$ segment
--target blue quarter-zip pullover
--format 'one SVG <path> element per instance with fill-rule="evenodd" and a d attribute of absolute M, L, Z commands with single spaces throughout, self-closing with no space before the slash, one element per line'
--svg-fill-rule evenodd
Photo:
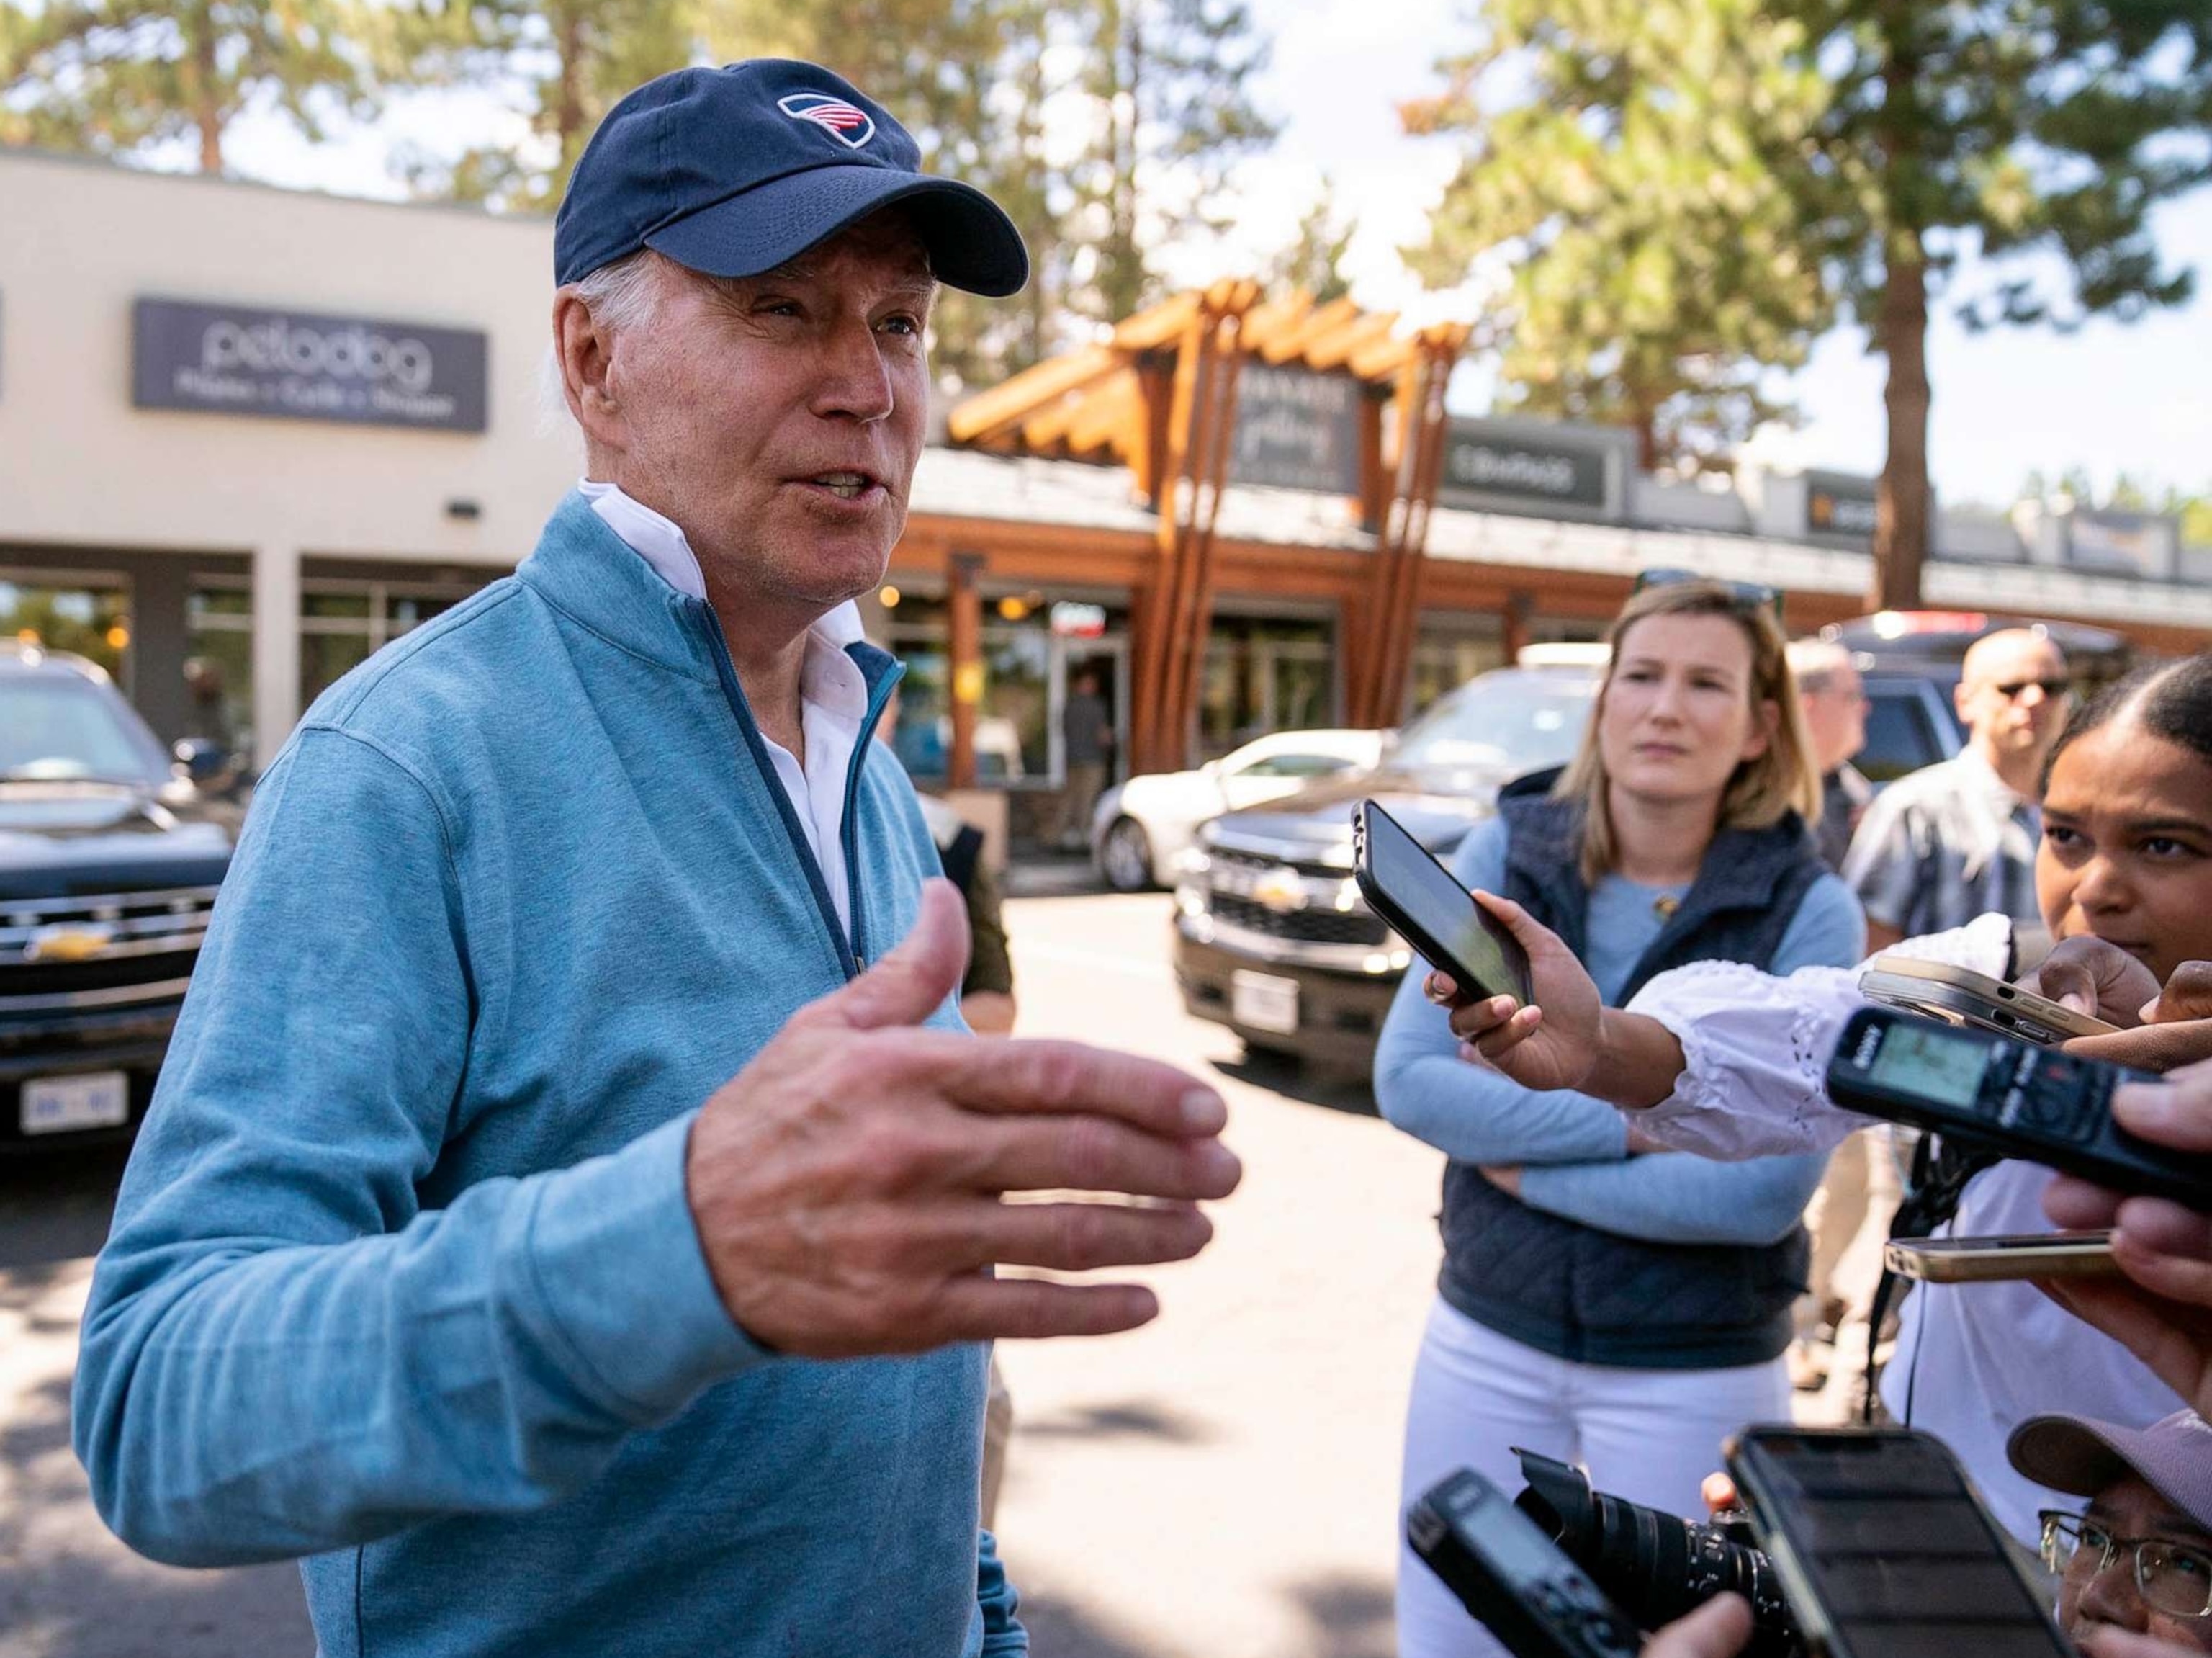
<path fill-rule="evenodd" d="M 713 613 L 672 588 L 573 495 L 520 570 L 383 651 L 319 699 L 262 782 L 215 917 L 93 1285 L 75 1394 L 76 1443 L 103 1515 L 129 1543 L 160 1560 L 205 1565 L 300 1556 L 322 1658 L 552 1658 L 552 1655 L 998 1655 L 1027 1649 L 977 1502 L 985 1354 L 965 1345 L 911 1359 L 816 1362 L 770 1356 L 732 1324 L 711 1283 L 684 1196 L 684 1147 L 696 1110 L 796 1012 L 908 931 L 936 856 L 904 772 L 863 730 L 848 779 L 844 830 L 853 930 L 846 935 L 748 711 Z M 856 643 L 874 722 L 898 671 L 884 652 Z"/>

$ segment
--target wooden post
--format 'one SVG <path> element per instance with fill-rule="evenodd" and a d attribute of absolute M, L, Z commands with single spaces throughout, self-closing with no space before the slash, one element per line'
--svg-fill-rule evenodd
<path fill-rule="evenodd" d="M 947 778 L 951 789 L 973 789 L 976 784 L 975 727 L 983 687 L 983 668 L 981 649 L 981 600 L 978 578 L 986 561 L 981 555 L 953 552 L 948 558 L 949 687 L 952 734 Z"/>
<path fill-rule="evenodd" d="M 1525 591 L 1515 591 L 1510 594 L 1501 612 L 1501 635 L 1506 666 L 1513 666 L 1528 643 L 1529 620 L 1534 610 L 1534 595 Z"/>

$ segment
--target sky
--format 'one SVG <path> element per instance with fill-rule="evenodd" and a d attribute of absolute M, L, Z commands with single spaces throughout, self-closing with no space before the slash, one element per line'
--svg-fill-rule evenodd
<path fill-rule="evenodd" d="M 1237 168 L 1238 220 L 1224 239 L 1164 251 L 1161 265 L 1179 283 L 1257 270 L 1288 242 L 1328 177 L 1358 228 L 1346 265 L 1357 301 L 1371 310 L 1397 310 L 1411 325 L 1471 314 L 1472 295 L 1426 293 L 1402 268 L 1396 248 L 1417 239 L 1455 162 L 1449 140 L 1410 140 L 1399 131 L 1395 103 L 1433 88 L 1433 61 L 1468 38 L 1455 0 L 1252 0 L 1274 47 L 1256 99 L 1285 128 L 1276 145 Z M 2008 503 L 2032 468 L 2051 475 L 2086 466 L 2101 492 L 2120 472 L 2154 485 L 2212 491 L 2212 190 L 2166 204 L 2156 221 L 2168 262 L 2194 265 L 2207 296 L 2130 326 L 2100 320 L 2066 337 L 2042 328 L 1971 334 L 1939 312 L 1928 340 L 1934 399 L 1929 452 L 1939 497 L 1949 505 Z M 407 100 L 376 127 L 311 149 L 271 123 L 250 119 L 237 130 L 228 156 L 237 171 L 273 182 L 381 197 L 404 193 L 387 167 L 391 149 L 407 142 L 444 149 L 511 135 L 519 124 L 480 98 L 441 96 Z M 1875 473 L 1884 460 L 1883 360 L 1867 355 L 1864 332 L 1847 326 L 1827 336 L 1786 389 L 1803 416 L 1796 430 L 1761 434 L 1752 454 L 1766 464 Z M 1467 363 L 1453 383 L 1451 404 L 1460 413 L 1484 412 L 1492 386 L 1480 363 Z"/>

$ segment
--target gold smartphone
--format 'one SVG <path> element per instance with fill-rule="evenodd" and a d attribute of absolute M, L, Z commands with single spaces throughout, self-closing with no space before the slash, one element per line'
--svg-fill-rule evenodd
<path fill-rule="evenodd" d="M 1868 1000 L 1949 1023 L 2009 1036 L 2042 1046 L 2055 1046 L 2075 1038 L 2115 1033 L 2119 1027 L 2014 985 L 1964 968 L 1886 954 L 1876 958 L 1862 973 L 1858 989 Z"/>
<path fill-rule="evenodd" d="M 1903 1238 L 1891 1240 L 1885 1248 L 1885 1263 L 1898 1277 L 1931 1283 L 1981 1282 L 2112 1275 L 2118 1271 L 2111 1253 L 2111 1231 L 2100 1230 L 1956 1238 Z"/>

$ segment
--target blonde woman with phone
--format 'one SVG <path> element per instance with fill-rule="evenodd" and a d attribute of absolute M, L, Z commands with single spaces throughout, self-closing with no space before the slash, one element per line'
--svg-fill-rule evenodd
<path fill-rule="evenodd" d="M 2135 674 L 2102 693 L 2071 724 L 2045 765 L 2036 884 L 2044 923 L 2060 944 L 2033 989 L 2129 1029 L 2068 1041 L 2066 1051 L 2161 1071 L 2212 1049 L 2212 1021 L 2174 1018 L 2164 1003 L 2193 964 L 2212 958 L 2212 652 Z M 1826 1099 L 1824 1079 L 1830 1050 L 1862 999 L 1856 972 L 1800 972 L 1784 979 L 1739 966 L 1703 966 L 1656 978 L 1626 1011 L 1604 1009 L 1574 954 L 1517 907 L 1492 903 L 1529 954 L 1535 1006 L 1513 1009 L 1496 997 L 1454 1007 L 1453 1026 L 1492 1065 L 1535 1088 L 1571 1088 L 1631 1109 L 1636 1132 L 1716 1157 L 1737 1158 L 1829 1146 L 1863 1122 Z M 2033 1547 L 2039 1510 L 2057 1499 L 2012 1469 L 2003 1454 L 2006 1433 L 2031 1415 L 2071 1409 L 2141 1428 L 2172 1410 L 2171 1391 L 2126 1349 L 2078 1322 L 2029 1283 L 1926 1284 L 1916 1290 L 1881 1389 L 1890 1415 L 1943 1437 L 1968 1466 L 2000 1520 Z M 2048 1169 L 2013 1161 L 1974 1174 L 1963 1188 L 1950 1230 L 1958 1237 L 2047 1232 Z M 1897 946 L 1897 952 L 2008 979 L 2020 977 L 2012 923 L 1993 914 L 1959 930 Z M 2072 1227 L 2110 1224 L 2094 1208 L 2077 1204 L 2061 1213 Z M 2100 965 L 2095 983 L 2061 960 L 2077 954 Z M 2107 1304 L 2104 1289 L 2076 1287 L 2068 1294 Z"/>
<path fill-rule="evenodd" d="M 1690 1513 L 1723 1436 L 1751 1419 L 1788 1416 L 1790 1387 L 1783 1363 L 1809 1253 L 1800 1218 L 1826 1161 L 1820 1154 L 1729 1167 L 1681 1155 L 1641 1155 L 1618 1112 L 1598 1100 L 1541 1094 L 1463 1064 L 1445 1009 L 1424 997 L 1424 967 L 1401 987 L 1377 1050 L 1375 1090 L 1385 1117 L 1448 1154 L 1442 1220 L 1445 1259 L 1412 1385 L 1402 1475 L 1408 1502 L 1462 1465 L 1510 1488 L 1517 1478 L 1515 1446 L 1589 1466 L 1597 1483 L 1636 1502 Z M 1820 795 L 1779 631 L 1763 592 L 1692 580 L 1645 587 L 1611 627 L 1612 659 L 1578 755 L 1564 771 L 1515 783 L 1453 856 L 1461 885 L 1508 890 L 1571 936 L 1594 976 L 1619 1000 L 1668 966 L 1715 958 L 1753 960 L 1778 970 L 1856 960 L 1864 937 L 1856 901 L 1819 860 L 1804 824 Z M 1456 1658 L 1498 1649 L 1410 1551 L 1402 1555 L 1396 1605 L 1403 1658 Z"/>

